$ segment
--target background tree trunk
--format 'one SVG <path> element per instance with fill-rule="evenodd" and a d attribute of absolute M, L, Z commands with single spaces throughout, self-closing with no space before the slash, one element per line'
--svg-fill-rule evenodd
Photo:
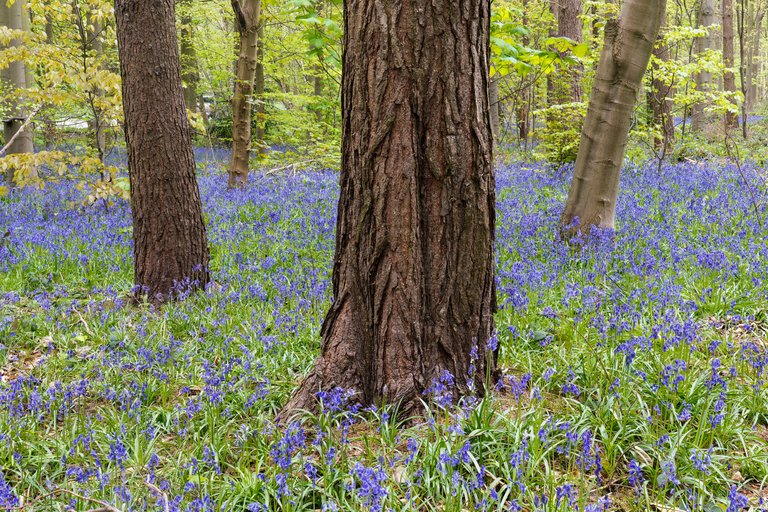
<path fill-rule="evenodd" d="M 561 222 L 564 236 L 568 237 L 579 231 L 588 233 L 593 225 L 603 228 L 614 228 L 620 169 L 623 161 L 634 104 L 656 40 L 666 6 L 666 0 L 624 0 L 618 20 L 609 20 L 605 28 L 605 44 L 599 63 L 582 135 L 572 183 Z M 579 227 L 572 226 L 577 218 L 579 222 Z"/>
<path fill-rule="evenodd" d="M 383 402 L 400 405 L 400 412 L 406 415 L 420 411 L 424 390 L 448 372 L 455 382 L 452 394 L 482 393 L 485 379 L 494 369 L 493 356 L 486 356 L 486 343 L 492 334 L 495 303 L 493 254 L 495 195 L 489 103 L 489 60 L 490 0 L 421 0 L 413 2 L 381 2 L 377 0 L 346 0 L 342 91 L 343 151 L 335 262 L 333 273 L 333 303 L 322 328 L 323 349 L 315 367 L 283 410 L 316 409 L 316 392 L 338 386 L 355 391 L 357 401 L 367 404 Z M 473 361 L 472 348 L 477 344 L 480 356 Z"/>
<path fill-rule="evenodd" d="M 23 94 L 15 94 L 3 120 L 4 136 L 6 143 L 14 137 L 27 120 L 28 110 L 25 104 Z M 1 75 L 3 82 L 9 85 L 10 90 L 15 92 L 22 91 L 33 84 L 26 82 L 30 75 L 23 60 L 18 60 L 9 64 L 7 68 L 3 69 Z M 28 15 L 24 6 L 24 0 L 16 0 L 10 8 L 6 2 L 0 0 L 0 23 L 12 30 L 23 30 L 25 26 L 24 17 Z M 34 152 L 32 126 L 28 124 L 24 130 L 16 138 L 7 150 L 5 154 L 17 154 L 30 153 Z M 6 177 L 6 184 L 13 184 L 15 169 L 9 168 Z M 19 47 L 24 43 L 19 39 L 15 39 L 10 42 L 10 47 Z"/>
<path fill-rule="evenodd" d="M 233 114 L 232 143 L 232 157 L 229 170 L 228 183 L 228 188 L 240 188 L 246 185 L 248 177 L 252 130 L 251 131 L 254 81 L 257 64 L 258 34 L 260 11 L 260 0 L 232 0 L 232 6 L 235 12 L 239 36 L 239 51 L 232 103 Z"/>
<path fill-rule="evenodd" d="M 209 280 L 208 265 L 209 255 L 201 204 L 195 173 L 195 165 L 181 84 L 179 54 L 177 42 L 173 0 L 136 1 L 132 0 L 115 0 L 115 11 L 122 83 L 126 141 L 128 156 L 134 238 L 135 282 L 140 292 L 156 303 L 178 296 L 179 286 L 203 287 Z"/>
<path fill-rule="evenodd" d="M 663 136 L 654 140 L 654 147 L 665 156 L 671 149 L 674 142 L 674 122 L 672 114 L 672 86 L 659 77 L 659 65 L 651 65 L 652 77 L 652 86 L 647 93 L 647 100 L 652 113 L 653 122 L 656 127 L 660 127 Z M 653 50 L 653 56 L 660 62 L 667 62 L 669 58 L 669 50 L 665 42 L 664 34 L 660 32 Z M 666 18 L 664 14 L 661 25 L 665 26 Z"/>
<path fill-rule="evenodd" d="M 198 112 L 198 98 L 197 91 L 199 79 L 197 56 L 193 39 L 193 23 L 192 15 L 190 11 L 191 4 L 190 0 L 181 0 L 179 4 L 181 8 L 179 36 L 180 44 L 181 74 L 186 108 L 190 111 L 194 113 Z"/>
<path fill-rule="evenodd" d="M 723 80 L 725 92 L 734 93 L 736 92 L 735 76 L 732 70 L 734 63 L 734 40 L 733 17 L 733 5 L 732 0 L 722 0 L 722 13 L 723 51 L 723 59 L 726 69 Z M 738 126 L 738 119 L 736 114 L 728 111 L 725 115 L 725 128 L 727 131 Z"/>
<path fill-rule="evenodd" d="M 582 4 L 581 0 L 560 0 L 558 8 L 558 36 L 562 37 L 566 37 L 578 43 L 582 42 L 582 25 L 581 14 Z M 573 65 L 567 71 L 568 79 L 563 92 L 557 103 L 581 102 L 581 77 L 583 73 L 583 69 L 581 65 Z"/>
<path fill-rule="evenodd" d="M 715 0 L 701 0 L 701 3 L 698 15 L 698 27 L 710 27 L 715 24 L 716 4 Z M 707 124 L 707 117 L 705 114 L 705 103 L 700 102 L 693 105 L 691 111 L 691 125 L 692 130 L 700 132 Z M 713 84 L 713 80 L 712 73 L 703 70 L 696 74 L 696 89 L 706 93 L 711 91 Z M 696 53 L 702 54 L 709 50 L 714 49 L 714 31 L 711 29 L 706 37 L 697 38 L 696 43 Z"/>
<path fill-rule="evenodd" d="M 266 110 L 263 96 L 265 92 L 264 55 L 264 22 L 260 19 L 258 31 L 257 58 L 257 63 L 255 71 L 254 88 L 253 96 L 255 104 L 257 122 L 256 127 L 255 141 L 260 155 L 266 154 L 267 149 L 265 141 L 265 118 Z"/>

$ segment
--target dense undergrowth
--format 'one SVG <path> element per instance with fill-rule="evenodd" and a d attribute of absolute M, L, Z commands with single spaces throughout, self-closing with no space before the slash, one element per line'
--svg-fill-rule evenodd
<path fill-rule="evenodd" d="M 225 192 L 222 155 L 215 155 L 202 166 L 200 182 L 207 218 L 216 286 L 161 309 L 130 306 L 125 298 L 132 281 L 131 232 L 128 204 L 84 206 L 76 184 L 59 184 L 45 189 L 16 191 L 0 200 L 0 375 L 0 510 L 83 510 L 103 508 L 102 501 L 119 510 L 248 511 L 275 510 L 740 510 L 747 505 L 761 509 L 763 492 L 768 498 L 768 393 L 766 385 L 767 343 L 768 245 L 764 223 L 766 191 L 758 172 L 714 164 L 632 168 L 625 170 L 615 236 L 595 236 L 579 250 L 556 241 L 555 226 L 566 195 L 569 174 L 535 165 L 515 165 L 498 170 L 498 340 L 504 378 L 485 400 L 435 406 L 433 416 L 418 426 L 404 426 L 389 407 L 349 411 L 342 389 L 323 395 L 324 413 L 290 425 L 275 426 L 273 417 L 319 352 L 318 329 L 329 303 L 337 186 L 334 173 L 309 172 L 288 176 L 254 176 L 246 192 Z"/>

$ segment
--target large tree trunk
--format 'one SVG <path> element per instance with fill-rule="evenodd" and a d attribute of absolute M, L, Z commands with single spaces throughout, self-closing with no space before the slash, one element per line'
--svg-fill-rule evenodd
<path fill-rule="evenodd" d="M 605 45 L 600 59 L 587 115 L 583 129 L 573 180 L 561 222 L 565 236 L 569 237 L 578 231 L 588 233 L 593 225 L 603 228 L 614 228 L 620 171 L 624 156 L 633 109 L 643 77 L 649 61 L 653 45 L 657 38 L 667 0 L 624 0 L 618 20 L 609 20 L 605 28 Z M 578 218 L 578 227 L 573 225 Z"/>
<path fill-rule="evenodd" d="M 232 0 L 232 5 L 235 12 L 239 35 L 239 51 L 232 103 L 233 114 L 232 145 L 232 157 L 228 177 L 228 188 L 240 188 L 246 185 L 248 177 L 252 133 L 251 129 L 254 81 L 257 64 L 258 35 L 260 12 L 260 0 Z"/>
<path fill-rule="evenodd" d="M 733 17 L 733 5 L 732 0 L 722 0 L 723 46 L 723 59 L 726 69 L 723 80 L 724 91 L 730 93 L 736 93 L 735 77 L 732 69 L 734 65 L 734 40 Z M 725 126 L 726 132 L 738 126 L 738 119 L 736 114 L 728 111 L 725 115 Z"/>
<path fill-rule="evenodd" d="M 698 15 L 698 23 L 699 27 L 710 27 L 715 24 L 716 4 L 715 0 L 702 0 Z M 707 117 L 705 114 L 705 102 L 700 102 L 692 105 L 691 114 L 692 130 L 696 131 L 700 131 L 707 125 Z M 713 85 L 713 81 L 712 72 L 703 70 L 696 74 L 695 80 L 697 89 L 705 93 L 710 92 Z M 714 30 L 709 30 L 707 37 L 701 37 L 696 40 L 696 50 L 698 54 L 702 54 L 714 48 Z"/>
<path fill-rule="evenodd" d="M 316 408 L 316 392 L 341 387 L 355 392 L 355 400 L 364 404 L 384 402 L 399 405 L 401 414 L 419 413 L 424 392 L 437 380 L 451 374 L 456 385 L 448 388 L 452 396 L 482 393 L 486 377 L 494 372 L 494 356 L 486 351 L 486 343 L 492 335 L 495 304 L 494 273 L 494 225 L 495 195 L 489 103 L 489 56 L 490 0 L 419 0 L 412 2 L 381 2 L 377 0 L 346 0 L 342 107 L 343 113 L 343 153 L 333 283 L 334 301 L 322 327 L 323 349 L 316 365 L 282 412 Z"/>
<path fill-rule="evenodd" d="M 33 143 L 32 128 L 28 123 L 21 133 L 18 133 L 27 120 L 28 113 L 22 94 L 16 94 L 13 98 L 7 109 L 3 122 L 4 139 L 6 143 L 15 137 L 14 142 L 6 149 L 6 154 L 15 154 L 30 153 L 34 152 Z M 17 0 L 9 7 L 5 1 L 0 0 L 0 23 L 12 30 L 21 30 L 25 28 L 24 18 L 27 14 L 23 0 Z M 2 70 L 1 77 L 4 83 L 8 84 L 11 91 L 22 91 L 33 84 L 27 82 L 29 73 L 23 60 L 17 60 L 10 63 L 7 68 Z M 14 183 L 15 168 L 9 168 L 6 177 L 6 183 L 10 184 Z M 19 39 L 13 39 L 10 43 L 10 47 L 19 47 L 24 43 Z"/>
<path fill-rule="evenodd" d="M 648 103 L 651 110 L 654 126 L 661 128 L 662 136 L 654 140 L 654 148 L 664 156 L 670 150 L 674 142 L 674 124 L 672 114 L 672 86 L 660 78 L 660 65 L 651 65 L 652 77 L 652 85 L 647 94 Z M 660 33 L 653 51 L 653 55 L 660 62 L 665 62 L 669 60 L 669 49 L 666 44 L 664 35 Z M 666 19 L 664 15 L 661 25 L 664 26 Z"/>
<path fill-rule="evenodd" d="M 115 0 L 115 11 L 122 83 L 126 141 L 128 156 L 134 239 L 135 281 L 137 292 L 154 302 L 162 302 L 177 297 L 192 288 L 205 286 L 209 280 L 208 266 L 209 255 L 200 197 L 196 180 L 194 159 L 181 82 L 173 0 L 136 1 L 132 0 Z"/>

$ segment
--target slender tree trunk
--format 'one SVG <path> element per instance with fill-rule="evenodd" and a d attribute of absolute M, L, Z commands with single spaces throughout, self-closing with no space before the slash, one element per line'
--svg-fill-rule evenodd
<path fill-rule="evenodd" d="M 9 141 L 15 136 L 15 140 L 6 151 L 7 155 L 30 153 L 34 152 L 32 129 L 31 125 L 27 124 L 23 131 L 16 137 L 18 132 L 27 120 L 28 111 L 24 101 L 23 94 L 15 94 L 12 98 L 11 103 L 8 107 L 3 122 L 4 140 Z M 24 18 L 27 14 L 23 0 L 17 0 L 9 7 L 5 2 L 0 0 L 0 23 L 12 30 L 23 30 L 25 25 Z M 16 60 L 8 65 L 1 73 L 2 80 L 9 85 L 11 91 L 22 91 L 33 84 L 26 83 L 29 76 L 27 68 L 23 60 Z M 15 181 L 15 168 L 9 168 L 6 175 L 6 183 L 12 185 Z M 24 43 L 19 39 L 13 39 L 10 43 L 10 47 L 19 47 Z"/>
<path fill-rule="evenodd" d="M 99 158 L 103 163 L 105 156 L 107 143 L 106 136 L 106 128 L 103 111 L 99 103 L 104 95 L 104 90 L 95 85 L 90 97 L 91 108 L 93 117 L 90 123 L 93 132 L 95 148 Z M 104 55 L 103 44 L 103 34 L 104 26 L 99 20 L 93 19 L 90 24 L 92 28 L 89 33 L 90 44 L 96 59 L 96 65 L 100 66 L 102 60 Z"/>
<path fill-rule="evenodd" d="M 588 233 L 593 225 L 603 228 L 614 228 L 620 173 L 626 146 L 633 108 L 651 55 L 653 45 L 657 38 L 667 0 L 624 0 L 618 20 L 608 20 L 605 29 L 605 44 L 599 63 L 582 135 L 572 183 L 561 221 L 564 236 L 569 237 L 578 232 Z"/>
<path fill-rule="evenodd" d="M 558 8 L 558 36 L 562 37 L 566 37 L 578 43 L 582 42 L 582 25 L 581 14 L 582 4 L 581 0 L 560 0 Z M 558 103 L 577 102 L 581 102 L 581 77 L 583 73 L 583 69 L 581 65 L 573 65 L 567 71 L 568 78 L 563 92 L 558 99 Z"/>
<path fill-rule="evenodd" d="M 197 91 L 199 79 L 197 55 L 193 39 L 193 19 L 190 11 L 191 5 L 190 0 L 182 0 L 178 3 L 181 8 L 179 36 L 180 44 L 181 74 L 186 108 L 193 113 L 198 112 L 198 98 Z"/>
<path fill-rule="evenodd" d="M 661 79 L 659 64 L 651 65 L 652 78 L 652 85 L 647 94 L 647 99 L 651 110 L 654 125 L 661 128 L 662 136 L 654 140 L 654 146 L 662 155 L 666 155 L 674 143 L 674 124 L 672 114 L 672 85 Z M 664 34 L 660 33 L 653 51 L 654 57 L 660 62 L 667 62 L 669 58 L 669 50 L 665 42 Z M 665 23 L 666 15 L 662 20 L 662 27 Z"/>
<path fill-rule="evenodd" d="M 258 33 L 260 13 L 260 0 L 232 0 L 232 4 L 236 17 L 239 35 L 239 52 L 232 104 L 233 111 L 232 156 L 228 178 L 228 188 L 241 188 L 245 186 L 248 178 L 252 131 L 252 109 L 255 73 L 257 67 Z"/>
<path fill-rule="evenodd" d="M 421 411 L 424 392 L 440 379 L 454 382 L 447 389 L 452 396 L 483 393 L 485 380 L 494 370 L 493 354 L 486 354 L 486 343 L 492 335 L 495 304 L 493 247 L 495 198 L 489 99 L 489 58 L 490 0 L 417 0 L 413 2 L 382 2 L 378 0 L 346 0 L 343 69 L 343 155 L 333 283 L 334 301 L 322 327 L 323 349 L 315 367 L 283 410 L 282 417 L 297 409 L 316 409 L 316 392 L 341 387 L 355 393 L 355 400 L 364 404 L 384 402 L 397 405 L 404 416 Z"/>
<path fill-rule="evenodd" d="M 742 135 L 744 139 L 748 139 L 748 129 L 747 125 L 748 109 L 749 78 L 747 75 L 747 64 L 746 45 L 747 35 L 746 31 L 747 27 L 746 18 L 747 17 L 746 0 L 739 0 L 738 6 L 737 19 L 739 46 L 739 55 L 740 59 L 739 63 L 740 83 L 743 100 L 741 107 L 742 120 L 741 124 L 742 130 Z"/>
<path fill-rule="evenodd" d="M 715 0 L 702 0 L 698 15 L 698 23 L 699 27 L 710 27 L 716 23 L 715 17 L 716 9 L 716 4 Z M 705 108 L 706 104 L 703 102 L 698 102 L 692 106 L 691 113 L 692 130 L 699 132 L 707 125 L 707 117 L 705 113 Z M 705 93 L 711 92 L 713 81 L 712 72 L 703 70 L 696 74 L 696 88 Z M 701 54 L 714 48 L 714 32 L 710 30 L 707 36 L 696 39 L 696 53 Z"/>
<path fill-rule="evenodd" d="M 145 295 L 153 302 L 161 302 L 182 296 L 189 288 L 204 287 L 209 281 L 208 265 L 209 255 L 200 197 L 195 174 L 195 164 L 181 83 L 179 50 L 177 42 L 173 0 L 136 1 L 132 0 L 115 0 L 115 12 L 122 84 L 126 142 L 128 157 L 134 240 L 135 280 L 138 294 Z"/>
<path fill-rule="evenodd" d="M 722 0 L 723 46 L 723 59 L 726 70 L 723 77 L 724 91 L 730 93 L 736 93 L 735 77 L 732 69 L 734 65 L 734 41 L 733 18 L 733 7 L 732 0 Z M 737 114 L 728 111 L 725 115 L 725 126 L 726 132 L 738 126 Z"/>
<path fill-rule="evenodd" d="M 258 31 L 258 38 L 257 53 L 258 53 L 254 84 L 254 93 L 253 95 L 255 104 L 257 121 L 255 139 L 257 148 L 260 155 L 265 155 L 267 150 L 265 139 L 265 120 L 266 110 L 263 96 L 265 92 L 264 55 L 264 23 L 260 20 Z"/>
<path fill-rule="evenodd" d="M 491 125 L 494 141 L 494 143 L 498 143 L 500 135 L 500 119 L 499 96 L 499 92 L 498 75 L 490 80 L 489 96 L 490 110 Z"/>
<path fill-rule="evenodd" d="M 752 39 L 748 54 L 748 69 L 747 76 L 749 87 L 748 86 L 747 105 L 749 110 L 753 110 L 756 107 L 758 99 L 758 85 L 760 49 L 762 28 L 765 15 L 765 6 L 759 2 L 755 9 L 752 26 Z"/>

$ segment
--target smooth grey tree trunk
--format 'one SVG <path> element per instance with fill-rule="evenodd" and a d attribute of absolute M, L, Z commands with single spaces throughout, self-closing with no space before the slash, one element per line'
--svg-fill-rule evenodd
<path fill-rule="evenodd" d="M 603 228 L 614 228 L 616 203 L 619 185 L 619 177 L 626 146 L 633 108 L 659 31 L 666 5 L 666 0 L 624 0 L 618 20 L 609 20 L 605 28 L 605 45 L 601 55 L 581 139 L 573 180 L 561 222 L 564 237 L 569 238 L 578 232 L 588 233 L 593 225 Z"/>
<path fill-rule="evenodd" d="M 710 27 L 716 23 L 716 4 L 715 0 L 702 0 L 698 16 L 698 23 L 699 27 Z M 705 103 L 700 102 L 692 106 L 691 116 L 692 130 L 696 131 L 700 131 L 707 125 L 707 117 L 705 113 Z M 711 91 L 713 83 L 712 73 L 708 71 L 703 70 L 696 75 L 696 88 L 703 92 L 707 92 Z M 715 45 L 714 41 L 715 37 L 714 30 L 710 30 L 707 36 L 698 38 L 696 42 L 696 50 L 698 54 L 702 54 L 709 50 L 713 49 Z"/>
<path fill-rule="evenodd" d="M 16 134 L 27 121 L 28 111 L 22 96 L 16 95 L 9 107 L 3 120 L 4 139 L 6 142 L 17 136 L 7 150 L 6 154 L 17 154 L 30 153 L 34 152 L 33 143 L 32 127 L 28 124 L 20 134 Z M 0 0 L 0 23 L 12 30 L 23 30 L 26 25 L 24 18 L 27 14 L 23 0 L 17 0 L 9 7 L 5 1 Z M 12 91 L 21 91 L 33 84 L 27 84 L 30 74 L 24 62 L 20 60 L 13 62 L 0 73 L 2 80 Z M 11 184 L 15 182 L 15 169 L 9 168 L 6 177 L 6 183 Z M 10 42 L 10 47 L 17 47 L 23 44 L 21 40 L 15 39 Z"/>

